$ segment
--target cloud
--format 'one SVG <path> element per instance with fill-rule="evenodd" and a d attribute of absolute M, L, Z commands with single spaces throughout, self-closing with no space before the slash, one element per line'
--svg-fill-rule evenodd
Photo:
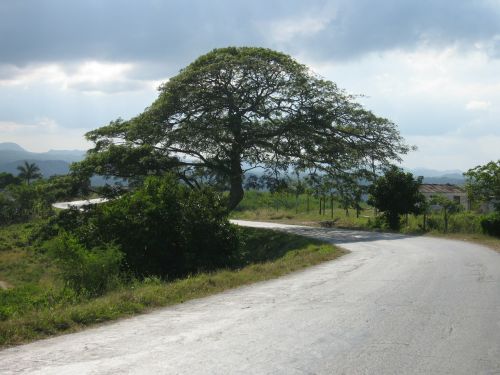
<path fill-rule="evenodd" d="M 3 140 L 16 143 L 33 152 L 44 152 L 51 148 L 68 149 L 87 149 L 91 146 L 84 138 L 85 129 L 67 129 L 60 126 L 54 119 L 46 118 L 40 118 L 28 123 L 21 123 L 13 121 L 0 121 L 0 133 L 2 134 Z"/>
<path fill-rule="evenodd" d="M 476 100 L 472 100 L 467 103 L 465 108 L 470 111 L 478 111 L 476 110 L 483 111 L 489 109 L 491 106 L 491 102 L 487 101 Z"/>
<path fill-rule="evenodd" d="M 499 120 L 500 116 L 500 60 L 491 60 L 480 51 L 461 52 L 458 48 L 452 47 L 437 51 L 420 48 L 411 52 L 401 51 L 389 51 L 369 54 L 355 61 L 318 62 L 312 59 L 306 61 L 316 72 L 336 82 L 351 93 L 367 95 L 358 99 L 378 115 L 390 118 L 397 124 L 403 134 L 412 135 L 473 134 L 500 134 Z M 469 102 L 469 110 L 465 109 Z"/>
<path fill-rule="evenodd" d="M 69 89 L 94 93 L 112 93 L 141 90 L 146 88 L 150 89 L 157 86 L 158 81 L 141 79 L 135 78 L 137 67 L 131 63 L 119 63 L 95 61 L 83 61 L 79 63 L 61 64 L 52 63 L 46 64 L 29 65 L 21 68 L 11 65 L 0 65 L 0 87 L 5 86 L 21 86 L 28 87 L 42 84 L 55 86 L 65 90 Z"/>
<path fill-rule="evenodd" d="M 63 0 L 19 1 L 2 2 L 0 29 L 0 63 L 17 65 L 78 60 L 153 62 L 160 62 L 180 68 L 201 54 L 213 48 L 231 45 L 255 45 L 277 48 L 296 55 L 307 55 L 324 60 L 352 59 L 375 51 L 408 50 L 421 46 L 438 49 L 452 45 L 458 45 L 464 48 L 481 48 L 493 57 L 498 57 L 500 28 L 500 7 L 498 2 L 484 0 L 468 1 L 430 0 L 412 1 L 390 0 L 337 0 L 333 1 L 313 0 L 306 2 L 298 0 L 285 0 L 242 2 L 227 0 L 187 0 L 182 2 L 150 0 L 124 2 L 119 0 L 73 2 Z"/>
<path fill-rule="evenodd" d="M 494 136 L 459 136 L 446 134 L 438 136 L 411 136 L 406 139 L 411 143 L 417 145 L 418 150 L 409 154 L 404 157 L 404 165 L 409 168 L 415 168 L 425 166 L 429 166 L 435 169 L 441 170 L 450 169 L 459 169 L 464 171 L 492 160 L 498 160 L 499 156 L 497 150 L 500 143 L 500 135 Z"/>
<path fill-rule="evenodd" d="M 411 1 L 391 0 L 374 1 L 370 0 L 339 0 L 325 3 L 313 12 L 306 12 L 304 18 L 316 17 L 321 25 L 321 33 L 302 33 L 289 40 L 284 40 L 279 33 L 274 33 L 264 30 L 266 36 L 272 43 L 294 53 L 303 53 L 305 49 L 309 55 L 316 59 L 329 60 L 352 59 L 369 53 L 393 50 L 410 50 L 421 47 L 431 48 L 438 50 L 448 46 L 459 46 L 465 50 L 473 48 L 477 45 L 488 46 L 487 52 L 494 56 L 491 45 L 500 33 L 500 4 L 489 1 L 464 1 L 432 0 Z M 274 20 L 274 26 L 294 21 L 300 24 L 301 14 L 297 13 L 291 17 Z"/>

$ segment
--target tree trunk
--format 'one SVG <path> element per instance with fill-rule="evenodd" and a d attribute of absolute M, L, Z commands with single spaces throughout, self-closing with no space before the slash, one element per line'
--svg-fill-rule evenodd
<path fill-rule="evenodd" d="M 444 225 L 445 223 L 444 232 L 447 233 L 448 231 L 448 213 L 446 209 L 444 211 Z"/>
<path fill-rule="evenodd" d="M 233 144 L 233 154 L 231 159 L 230 172 L 231 170 L 230 179 L 230 187 L 228 205 L 228 210 L 231 211 L 235 209 L 244 197 L 243 180 L 243 172 L 241 166 L 241 160 L 240 153 L 236 149 L 236 148 Z"/>
<path fill-rule="evenodd" d="M 330 195 L 331 211 L 331 218 L 333 219 L 334 214 L 333 201 L 333 194 Z"/>

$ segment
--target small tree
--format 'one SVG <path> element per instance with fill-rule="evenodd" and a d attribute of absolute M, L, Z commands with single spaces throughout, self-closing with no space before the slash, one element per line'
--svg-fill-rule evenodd
<path fill-rule="evenodd" d="M 493 201 L 495 204 L 496 211 L 500 211 L 500 160 L 496 161 L 492 161 L 484 165 L 470 169 L 464 174 L 466 178 L 466 188 L 470 199 L 472 199 L 486 202 Z"/>
<path fill-rule="evenodd" d="M 37 179 L 42 177 L 42 175 L 39 168 L 36 163 L 29 163 L 26 161 L 24 161 L 24 165 L 21 165 L 16 168 L 21 172 L 19 172 L 18 177 L 22 179 L 29 185 L 31 180 Z"/>
<path fill-rule="evenodd" d="M 444 196 L 440 195 L 433 195 L 431 199 L 430 203 L 434 205 L 439 205 L 442 209 L 444 217 L 444 232 L 447 232 L 448 230 L 449 214 L 455 213 L 460 211 L 461 207 L 460 203 L 459 203 Z"/>
<path fill-rule="evenodd" d="M 391 229 L 400 229 L 400 216 L 411 213 L 415 214 L 419 212 L 419 208 L 425 199 L 423 195 L 418 191 L 422 181 L 421 177 L 415 179 L 411 173 L 406 173 L 395 166 L 391 166 L 387 171 L 384 176 L 378 178 L 375 182 L 369 189 L 370 197 L 368 203 L 372 205 L 382 212 L 385 219 L 388 225 Z"/>

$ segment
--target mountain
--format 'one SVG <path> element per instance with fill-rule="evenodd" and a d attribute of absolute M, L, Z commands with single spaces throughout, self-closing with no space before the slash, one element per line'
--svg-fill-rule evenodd
<path fill-rule="evenodd" d="M 81 150 L 52 150 L 42 153 L 36 153 L 27 151 L 17 144 L 9 142 L 0 143 L 0 172 L 7 172 L 16 175 L 18 174 L 17 166 L 22 165 L 26 161 L 31 163 L 35 163 L 39 166 L 40 170 L 44 177 L 55 175 L 67 174 L 69 171 L 69 166 L 72 162 L 81 161 L 85 155 L 85 151 Z"/>
<path fill-rule="evenodd" d="M 0 143 L 0 150 L 11 151 L 27 151 L 22 148 L 22 147 L 15 143 L 9 142 L 3 142 L 5 143 Z"/>
<path fill-rule="evenodd" d="M 462 171 L 458 170 L 438 170 L 423 168 L 416 168 L 414 169 L 407 169 L 407 171 L 412 173 L 415 177 L 419 176 L 423 176 L 423 183 L 432 184 L 444 184 L 465 185 L 465 179 Z"/>

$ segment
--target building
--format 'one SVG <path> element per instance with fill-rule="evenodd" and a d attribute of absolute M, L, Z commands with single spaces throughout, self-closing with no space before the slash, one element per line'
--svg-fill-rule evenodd
<path fill-rule="evenodd" d="M 461 204 L 465 210 L 470 210 L 470 203 L 468 199 L 467 194 L 464 189 L 458 186 L 450 184 L 421 184 L 419 190 L 427 199 L 431 199 L 432 196 L 440 195 Z"/>

